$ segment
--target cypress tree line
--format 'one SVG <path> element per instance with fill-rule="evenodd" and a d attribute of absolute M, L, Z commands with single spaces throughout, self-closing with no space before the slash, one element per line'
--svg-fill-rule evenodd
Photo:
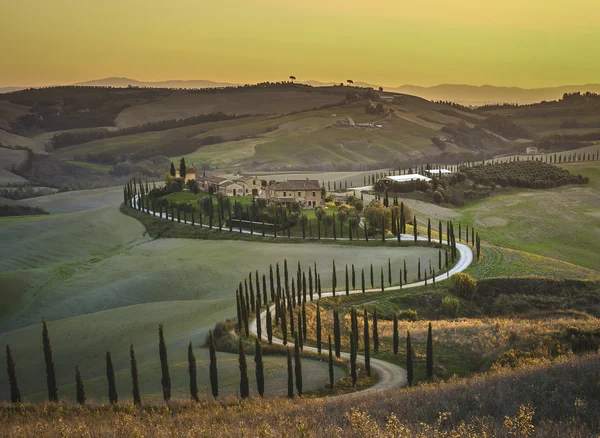
<path fill-rule="evenodd" d="M 430 381 L 433 377 L 433 347 L 432 326 L 429 322 L 427 340 L 426 363 L 426 371 L 427 377 Z"/>
<path fill-rule="evenodd" d="M 56 402 L 58 401 L 58 390 L 56 382 L 55 366 L 54 366 L 52 350 L 51 346 L 46 322 L 42 319 L 43 327 L 42 333 L 43 341 L 43 347 L 45 362 L 46 369 L 47 383 L 48 395 L 49 401 Z"/>
<path fill-rule="evenodd" d="M 10 345 L 6 345 L 7 370 L 12 403 L 17 403 L 21 402 L 21 395 L 18 383 L 16 372 L 16 367 L 12 352 Z"/>
<path fill-rule="evenodd" d="M 354 339 L 355 335 L 354 333 L 350 333 L 350 349 L 351 347 L 350 357 L 351 371 L 352 385 L 355 386 L 357 381 L 356 355 L 356 350 L 355 341 Z"/>
<path fill-rule="evenodd" d="M 257 386 L 257 390 L 261 398 L 264 394 L 264 373 L 263 360 L 262 347 L 258 339 L 255 339 L 255 370 Z"/>
<path fill-rule="evenodd" d="M 141 404 L 141 399 L 139 385 L 139 378 L 137 366 L 137 363 L 133 346 L 131 343 L 130 348 L 130 366 L 132 382 L 132 392 L 133 400 L 135 405 L 140 406 Z"/>
<path fill-rule="evenodd" d="M 302 377 L 302 367 L 300 355 L 299 342 L 298 335 L 295 339 L 294 349 L 295 347 L 295 368 L 294 366 L 296 388 L 298 395 L 302 395 L 303 384 Z"/>
<path fill-rule="evenodd" d="M 393 319 L 393 351 L 394 355 L 398 355 L 399 344 L 398 323 L 398 318 L 397 314 L 394 314 Z"/>
<path fill-rule="evenodd" d="M 76 399 L 78 404 L 83 405 L 84 405 L 86 400 L 83 380 L 80 372 L 78 366 L 76 366 Z"/>
<path fill-rule="evenodd" d="M 209 375 L 211 386 L 211 390 L 212 394 L 215 399 L 218 397 L 218 383 L 217 364 L 216 349 L 212 330 L 209 330 L 209 337 L 208 341 L 209 347 L 209 355 L 210 359 L 209 370 Z"/>
<path fill-rule="evenodd" d="M 339 317 L 339 311 L 336 309 L 334 309 L 334 333 L 335 353 L 336 357 L 340 358 L 341 338 L 340 326 Z"/>
<path fill-rule="evenodd" d="M 109 393 L 109 400 L 111 404 L 116 404 L 118 401 L 118 397 L 116 387 L 115 377 L 114 370 L 112 362 L 111 353 L 107 351 L 106 356 L 106 371 L 108 383 Z"/>
<path fill-rule="evenodd" d="M 320 306 L 318 302 L 317 304 L 316 319 L 316 341 L 318 353 L 321 354 L 321 346 L 322 348 L 321 341 L 321 319 Z"/>
<path fill-rule="evenodd" d="M 291 356 L 291 349 L 287 347 L 287 360 L 288 382 L 288 396 L 289 398 L 293 398 L 294 394 L 294 389 L 293 368 Z"/>
<path fill-rule="evenodd" d="M 244 344 L 243 346 L 242 338 L 239 338 L 238 347 L 238 358 L 240 374 L 240 394 L 241 398 L 249 398 L 249 383 L 248 379 L 246 358 Z"/>
<path fill-rule="evenodd" d="M 188 347 L 188 370 L 190 382 L 189 381 L 190 394 L 191 398 L 195 401 L 199 401 L 198 394 L 197 377 L 196 360 L 191 340 L 190 341 Z"/>
<path fill-rule="evenodd" d="M 378 325 L 377 315 L 377 311 L 375 307 L 373 317 L 373 340 L 374 352 L 378 354 L 379 348 Z"/>
<path fill-rule="evenodd" d="M 363 322 L 363 334 L 365 366 L 365 370 L 368 376 L 372 375 L 371 374 L 370 369 L 370 346 L 369 323 L 368 316 L 366 308 L 364 309 Z"/>
<path fill-rule="evenodd" d="M 409 330 L 407 332 L 406 345 L 406 359 L 407 381 L 409 386 L 413 385 L 414 372 L 413 359 L 413 355 L 411 339 Z"/>
<path fill-rule="evenodd" d="M 161 383 L 163 391 L 163 398 L 165 402 L 169 401 L 171 397 L 171 383 L 170 378 L 168 361 L 167 354 L 167 348 L 165 343 L 163 329 L 163 325 L 159 323 L 159 353 L 161 365 Z"/>
<path fill-rule="evenodd" d="M 333 359 L 332 348 L 331 335 L 328 336 L 329 356 L 329 361 L 328 363 L 329 367 L 329 371 L 330 389 L 333 389 L 334 383 L 334 374 Z"/>

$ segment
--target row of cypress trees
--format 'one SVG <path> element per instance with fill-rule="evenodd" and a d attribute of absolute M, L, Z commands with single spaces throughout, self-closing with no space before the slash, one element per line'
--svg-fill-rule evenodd
<path fill-rule="evenodd" d="M 42 334 L 43 348 L 46 370 L 48 397 L 49 401 L 54 402 L 59 400 L 54 359 L 46 320 L 42 320 Z M 171 384 L 166 344 L 164 337 L 164 329 L 161 323 L 159 327 L 159 356 L 161 364 L 161 384 L 164 402 L 169 402 L 171 398 Z M 7 369 L 12 403 L 21 402 L 21 395 L 16 372 L 16 366 L 10 345 L 6 345 Z M 209 331 L 208 341 L 210 354 L 210 361 L 209 372 L 212 396 L 218 398 L 218 384 L 216 351 L 213 333 Z M 193 349 L 191 340 L 188 346 L 188 363 L 190 396 L 194 400 L 199 401 L 198 393 L 196 360 Z M 110 351 L 105 355 L 109 402 L 113 404 L 118 403 L 118 395 L 114 368 Z M 132 343 L 129 350 L 132 385 L 132 393 L 134 404 L 141 405 L 138 368 L 133 345 Z M 85 404 L 86 400 L 84 381 L 77 364 L 75 368 L 76 399 L 79 404 Z"/>

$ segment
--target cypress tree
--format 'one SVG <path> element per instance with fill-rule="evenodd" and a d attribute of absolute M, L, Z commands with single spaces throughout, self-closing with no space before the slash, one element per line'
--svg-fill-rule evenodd
<path fill-rule="evenodd" d="M 363 322 L 364 353 L 365 363 L 365 370 L 368 376 L 371 376 L 370 369 L 370 346 L 369 323 L 368 316 L 366 308 L 364 309 Z"/>
<path fill-rule="evenodd" d="M 417 242 L 418 234 L 417 224 L 416 215 L 415 215 L 413 219 L 413 229 L 414 241 Z"/>
<path fill-rule="evenodd" d="M 321 273 L 317 274 L 317 285 L 318 295 L 320 299 L 321 297 L 321 291 L 322 293 L 321 286 L 320 274 Z"/>
<path fill-rule="evenodd" d="M 290 333 L 292 337 L 295 337 L 296 335 L 296 331 L 294 323 L 294 316 L 293 311 L 294 310 L 290 309 Z"/>
<path fill-rule="evenodd" d="M 258 306 L 256 308 L 256 318 L 257 332 L 257 336 L 259 340 L 262 340 L 262 323 L 261 319 L 260 310 Z"/>
<path fill-rule="evenodd" d="M 392 259 L 388 258 L 388 284 L 391 288 L 392 284 L 392 273 L 391 264 L 391 260 Z"/>
<path fill-rule="evenodd" d="M 249 383 L 248 379 L 246 358 L 244 344 L 243 346 L 242 338 L 239 338 L 238 347 L 238 352 L 239 356 L 238 358 L 240 374 L 240 395 L 243 399 L 249 397 Z"/>
<path fill-rule="evenodd" d="M 364 273 L 364 269 L 362 269 L 361 272 L 361 283 L 362 293 L 364 294 L 366 292 L 365 281 Z"/>
<path fill-rule="evenodd" d="M 212 394 L 215 399 L 218 397 L 218 381 L 217 364 L 216 349 L 212 330 L 209 330 L 209 337 L 208 341 L 209 345 L 209 355 L 210 359 L 209 370 L 209 375 L 211 386 L 211 390 Z"/>
<path fill-rule="evenodd" d="M 477 232 L 476 239 L 476 248 L 477 258 L 479 261 L 480 257 L 480 238 L 478 233 Z"/>
<path fill-rule="evenodd" d="M 398 323 L 398 318 L 397 314 L 394 314 L 393 319 L 393 351 L 394 355 L 398 355 L 399 344 Z"/>
<path fill-rule="evenodd" d="M 271 298 L 271 302 L 274 302 L 276 294 L 275 295 L 274 278 L 273 269 L 272 265 L 270 265 L 269 272 L 270 292 Z"/>
<path fill-rule="evenodd" d="M 337 284 L 336 271 L 335 260 L 333 260 L 332 267 L 333 265 L 332 272 L 332 288 L 333 296 L 335 296 L 335 291 Z"/>
<path fill-rule="evenodd" d="M 334 383 L 334 373 L 333 360 L 332 347 L 331 336 L 330 334 L 328 338 L 329 344 L 329 370 L 330 388 L 333 389 Z"/>
<path fill-rule="evenodd" d="M 421 261 L 419 256 L 418 261 L 418 269 L 417 267 L 418 275 L 418 281 L 421 281 Z"/>
<path fill-rule="evenodd" d="M 403 270 L 404 282 L 406 285 L 407 281 L 407 271 L 406 260 L 404 260 L 403 263 Z"/>
<path fill-rule="evenodd" d="M 302 369 L 299 346 L 298 335 L 295 340 L 295 346 L 294 344 L 295 350 L 295 378 L 296 388 L 298 395 L 302 395 L 303 384 L 302 377 Z"/>
<path fill-rule="evenodd" d="M 351 371 L 352 385 L 355 386 L 357 381 L 356 357 L 356 349 L 354 337 L 354 333 L 350 333 L 350 349 L 351 347 L 350 357 Z"/>
<path fill-rule="evenodd" d="M 12 352 L 10 345 L 6 345 L 7 370 L 11 396 L 11 403 L 21 403 L 21 395 L 18 383 L 16 372 L 16 367 Z"/>
<path fill-rule="evenodd" d="M 273 334 L 272 327 L 272 317 L 270 309 L 270 306 L 267 306 L 266 315 L 266 326 L 268 343 L 272 345 L 272 338 Z"/>
<path fill-rule="evenodd" d="M 264 273 L 262 276 L 263 292 L 262 290 L 263 296 L 263 303 L 266 307 L 267 306 L 269 302 L 267 292 L 267 285 L 266 276 Z"/>
<path fill-rule="evenodd" d="M 378 325 L 377 314 L 376 307 L 374 310 L 373 319 L 373 338 L 374 352 L 378 354 L 379 348 Z"/>
<path fill-rule="evenodd" d="M 441 272 L 442 269 L 442 260 L 441 249 L 438 249 L 438 267 Z"/>
<path fill-rule="evenodd" d="M 345 283 L 346 295 L 349 295 L 349 287 L 350 289 L 349 280 L 349 276 L 348 265 L 346 265 L 345 272 Z"/>
<path fill-rule="evenodd" d="M 51 346 L 46 322 L 42 319 L 43 327 L 42 333 L 43 341 L 43 347 L 45 362 L 47 379 L 47 383 L 48 395 L 50 401 L 54 402 L 58 402 L 58 391 L 56 381 L 55 366 L 54 366 L 52 350 Z"/>
<path fill-rule="evenodd" d="M 258 392 L 261 397 L 264 395 L 264 373 L 263 360 L 262 347 L 258 339 L 255 339 L 255 372 L 256 376 L 257 388 Z"/>
<path fill-rule="evenodd" d="M 303 340 L 306 340 L 307 338 L 307 328 L 306 311 L 306 307 L 304 302 L 302 305 L 302 324 L 303 328 L 302 335 Z"/>
<path fill-rule="evenodd" d="M 133 400 L 135 405 L 140 406 L 141 404 L 141 399 L 139 385 L 139 378 L 137 366 L 137 363 L 133 346 L 131 343 L 130 348 L 130 364 L 132 383 L 132 390 Z"/>
<path fill-rule="evenodd" d="M 302 274 L 302 281 L 303 299 L 303 303 L 306 303 L 307 299 L 307 288 L 306 275 L 304 271 Z"/>
<path fill-rule="evenodd" d="M 317 303 L 316 324 L 316 341 L 318 353 L 321 354 L 321 320 L 320 307 L 319 303 Z"/>
<path fill-rule="evenodd" d="M 351 271 L 352 289 L 352 290 L 356 290 L 356 279 L 355 268 L 354 264 L 352 264 Z"/>
<path fill-rule="evenodd" d="M 429 217 L 428 219 L 427 231 L 428 235 L 428 241 L 430 244 L 431 240 L 431 221 Z"/>
<path fill-rule="evenodd" d="M 195 401 L 199 401 L 198 394 L 197 377 L 196 360 L 191 340 L 190 341 L 188 347 L 188 364 L 189 382 L 190 394 L 191 398 Z"/>
<path fill-rule="evenodd" d="M 429 322 L 428 331 L 427 341 L 426 364 L 426 369 L 427 377 L 430 381 L 433 377 L 433 345 L 432 326 Z"/>
<path fill-rule="evenodd" d="M 112 405 L 118 402 L 118 397 L 116 388 L 115 375 L 110 352 L 106 352 L 106 369 L 109 391 L 109 400 Z"/>
<path fill-rule="evenodd" d="M 313 282 L 312 269 L 309 265 L 309 281 L 308 279 L 309 287 L 309 291 L 310 301 L 313 301 Z"/>
<path fill-rule="evenodd" d="M 83 380 L 80 372 L 78 366 L 76 366 L 76 399 L 78 404 L 83 405 L 84 405 L 86 400 Z M 15 402 L 14 400 L 13 403 Z"/>
<path fill-rule="evenodd" d="M 161 365 L 161 383 L 163 391 L 163 398 L 165 402 L 169 402 L 171 395 L 171 385 L 169 369 L 167 354 L 167 348 L 165 343 L 163 329 L 163 325 L 159 323 L 159 353 Z"/>
<path fill-rule="evenodd" d="M 341 338 L 340 340 L 341 334 L 340 329 L 339 314 L 338 310 L 334 310 L 334 333 L 335 353 L 336 357 L 340 358 L 340 348 Z"/>
<path fill-rule="evenodd" d="M 303 351 L 303 328 L 301 311 L 299 309 L 298 314 L 298 329 L 297 333 L 296 340 L 295 342 L 299 344 L 299 348 Z"/>
<path fill-rule="evenodd" d="M 443 233 L 442 225 L 442 221 L 440 219 L 439 224 L 438 232 L 439 234 L 439 244 L 442 245 Z"/>
<path fill-rule="evenodd" d="M 400 269 L 399 276 L 399 283 L 400 289 L 402 289 L 403 283 L 403 273 L 402 269 Z"/>
<path fill-rule="evenodd" d="M 236 289 L 236 305 L 237 323 L 237 327 L 238 333 L 242 334 L 242 313 L 240 299 L 239 289 Z"/>
<path fill-rule="evenodd" d="M 374 288 L 374 276 L 373 265 L 371 262 L 370 269 L 370 278 L 371 288 Z"/>
<path fill-rule="evenodd" d="M 295 283 L 293 278 L 292 277 L 291 284 L 291 303 L 294 308 L 296 305 L 296 298 Z"/>
<path fill-rule="evenodd" d="M 282 342 L 284 346 L 287 345 L 287 320 L 286 322 L 287 316 L 287 312 L 284 307 L 284 309 L 281 313 L 281 322 L 282 338 Z"/>
<path fill-rule="evenodd" d="M 384 276 L 383 267 L 381 267 L 380 270 L 380 280 L 381 290 L 383 293 L 384 289 Z"/>
<path fill-rule="evenodd" d="M 413 354 L 411 340 L 410 333 L 411 332 L 407 331 L 406 346 L 406 359 L 407 381 L 409 386 L 413 386 L 414 373 L 413 358 Z"/>
<path fill-rule="evenodd" d="M 255 311 L 256 306 L 255 303 L 254 287 L 253 286 L 252 275 L 250 272 L 248 275 L 249 293 L 250 299 L 250 303 L 252 311 Z"/>
<path fill-rule="evenodd" d="M 291 349 L 287 347 L 287 360 L 288 382 L 288 397 L 293 399 L 294 393 L 293 367 L 291 356 Z"/>
<path fill-rule="evenodd" d="M 284 259 L 284 284 L 286 295 L 289 295 L 289 277 L 288 270 L 287 259 Z"/>

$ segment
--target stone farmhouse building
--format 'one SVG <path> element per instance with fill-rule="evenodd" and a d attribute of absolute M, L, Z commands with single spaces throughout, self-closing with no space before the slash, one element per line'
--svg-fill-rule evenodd
<path fill-rule="evenodd" d="M 193 180 L 196 179 L 196 169 L 192 167 L 187 167 L 186 169 L 186 173 L 184 177 L 184 184 L 188 182 L 189 180 Z M 180 178 L 181 178 L 180 172 L 179 168 L 175 168 L 175 177 Z"/>
<path fill-rule="evenodd" d="M 304 206 L 314 207 L 322 203 L 323 199 L 320 186 L 318 180 L 289 180 L 272 184 L 268 186 L 268 198 L 285 203 L 297 202 Z"/>

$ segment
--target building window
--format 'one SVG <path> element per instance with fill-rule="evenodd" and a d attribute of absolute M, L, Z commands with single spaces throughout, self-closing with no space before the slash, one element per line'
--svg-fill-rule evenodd
<path fill-rule="evenodd" d="M 316 196 L 316 192 L 313 191 L 312 194 L 313 198 L 314 197 Z"/>
<path fill-rule="evenodd" d="M 284 191 L 283 193 L 283 197 L 286 197 L 286 192 Z"/>
<path fill-rule="evenodd" d="M 301 197 L 301 192 L 298 192 L 298 197 Z"/>

